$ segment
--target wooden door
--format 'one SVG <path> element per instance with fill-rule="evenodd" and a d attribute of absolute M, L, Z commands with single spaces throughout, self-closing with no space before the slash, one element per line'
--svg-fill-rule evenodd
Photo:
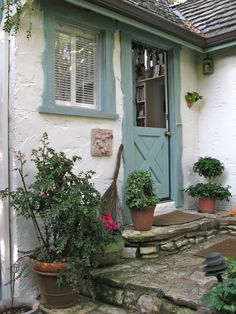
<path fill-rule="evenodd" d="M 133 128 L 134 142 L 134 163 L 135 169 L 150 170 L 154 178 L 156 193 L 160 199 L 170 199 L 170 181 L 169 142 L 171 134 L 168 130 L 168 113 L 167 80 L 165 52 L 155 48 L 144 46 L 140 48 L 140 43 L 135 47 L 133 44 L 133 48 L 136 71 L 135 72 L 135 80 L 134 124 Z"/>
<path fill-rule="evenodd" d="M 150 170 L 152 173 L 155 184 L 156 193 L 160 199 L 168 199 L 170 195 L 169 194 L 169 180 L 170 176 L 169 169 L 169 152 L 168 137 L 165 136 L 165 132 L 167 132 L 167 129 L 160 128 L 138 127 L 134 127 L 134 137 L 135 169 Z"/>

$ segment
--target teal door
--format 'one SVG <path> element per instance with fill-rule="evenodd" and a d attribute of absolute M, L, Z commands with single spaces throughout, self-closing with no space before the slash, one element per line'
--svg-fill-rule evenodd
<path fill-rule="evenodd" d="M 168 121 L 169 117 L 168 110 L 167 84 L 166 61 L 166 53 L 159 49 L 137 43 L 133 43 L 133 47 L 134 73 L 135 77 L 134 82 L 134 96 L 133 125 L 133 143 L 134 165 L 135 169 L 150 170 L 153 176 L 157 195 L 161 199 L 170 199 L 170 177 L 169 144 L 171 134 L 168 130 Z"/>
<path fill-rule="evenodd" d="M 165 132 L 167 132 L 167 129 L 161 128 L 138 127 L 134 127 L 134 140 L 135 168 L 138 169 L 145 170 L 147 169 L 151 171 L 155 182 L 156 192 L 160 199 L 168 199 L 170 196 L 169 180 L 170 176 L 169 169 L 169 143 L 168 145 L 169 138 L 165 136 Z"/>

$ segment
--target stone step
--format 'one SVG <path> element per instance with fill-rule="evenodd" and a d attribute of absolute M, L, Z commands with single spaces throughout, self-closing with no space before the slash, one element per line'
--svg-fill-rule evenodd
<path fill-rule="evenodd" d="M 40 307 L 40 313 L 43 314 L 134 314 L 134 312 L 129 310 L 128 310 L 98 301 L 92 301 L 90 298 L 79 295 L 78 298 L 78 303 L 74 306 L 69 308 L 63 309 L 49 309 L 42 305 Z"/>
<path fill-rule="evenodd" d="M 201 297 L 217 279 L 213 277 L 205 277 L 203 270 L 203 264 L 204 259 L 193 255 L 197 251 L 215 243 L 223 240 L 229 235 L 236 236 L 236 218 L 226 217 L 218 215 L 205 215 L 199 220 L 190 223 L 165 227 L 153 227 L 151 231 L 138 232 L 129 227 L 123 232 L 126 240 L 126 251 L 119 264 L 110 267 L 98 268 L 93 270 L 92 274 L 96 296 L 96 301 L 79 295 L 79 301 L 77 305 L 69 309 L 57 310 L 41 308 L 42 312 L 48 314 L 88 314 L 134 314 L 138 313 L 149 314 L 189 314 L 194 313 L 204 314 L 211 313 L 202 304 Z M 89 295 L 85 284 L 80 289 L 83 295 Z"/>
<path fill-rule="evenodd" d="M 203 258 L 192 255 L 199 250 L 220 241 L 224 240 L 227 236 L 221 235 L 217 235 L 209 241 L 195 245 L 192 248 L 173 255 L 160 257 L 153 259 L 136 259 L 124 260 L 119 264 L 109 267 L 103 268 L 99 268 L 93 271 L 93 276 L 95 285 L 96 295 L 98 299 L 106 303 L 118 306 L 136 313 L 163 314 L 187 314 L 194 313 L 202 307 L 201 297 L 216 280 L 214 277 L 206 277 L 203 271 Z"/>
<path fill-rule="evenodd" d="M 125 253 L 121 263 L 110 267 L 100 268 L 93 271 L 93 275 L 96 293 L 98 299 L 106 303 L 116 305 L 129 310 L 134 311 L 134 313 L 177 314 L 204 313 L 208 312 L 206 308 L 202 305 L 201 297 L 216 280 L 214 277 L 205 277 L 203 270 L 203 258 L 192 255 L 197 251 L 222 240 L 229 236 L 235 236 L 236 226 L 236 218 L 229 217 L 223 212 L 215 215 L 202 215 L 201 219 L 189 223 L 164 227 L 154 227 L 149 231 L 141 232 L 133 230 L 130 226 L 124 231 L 123 235 L 126 241 Z"/>
<path fill-rule="evenodd" d="M 135 231 L 131 226 L 127 226 L 123 234 L 123 236 L 126 242 L 126 247 L 124 251 L 124 258 L 157 258 L 161 256 L 165 256 L 177 253 L 189 248 L 193 245 L 207 241 L 214 237 L 217 234 L 225 234 L 236 235 L 236 219 L 229 217 L 222 217 L 222 214 L 211 215 L 203 214 L 205 215 L 199 214 L 200 219 L 195 221 L 183 224 L 159 227 L 153 226 L 151 230 L 143 232 Z"/>

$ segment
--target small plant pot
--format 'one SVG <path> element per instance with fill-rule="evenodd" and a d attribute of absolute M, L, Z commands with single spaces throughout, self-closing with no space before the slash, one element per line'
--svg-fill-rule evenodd
<path fill-rule="evenodd" d="M 147 231 L 151 229 L 152 227 L 153 219 L 154 215 L 154 211 L 156 206 L 154 205 L 155 206 L 150 206 L 147 208 L 142 209 L 130 208 L 130 211 L 133 224 L 134 230 L 141 231 Z"/>
<path fill-rule="evenodd" d="M 191 108 L 193 106 L 194 102 L 195 101 L 186 100 L 186 101 L 188 108 Z"/>
<path fill-rule="evenodd" d="M 109 266 L 114 265 L 120 262 L 121 257 L 123 249 L 124 249 L 124 239 L 122 238 L 119 239 L 105 246 L 100 250 L 96 252 L 95 257 L 96 260 L 98 264 L 98 266 Z"/>
<path fill-rule="evenodd" d="M 213 213 L 215 212 L 216 204 L 216 199 L 212 198 L 204 198 L 204 197 L 199 199 L 199 207 L 198 211 L 202 213 Z"/>

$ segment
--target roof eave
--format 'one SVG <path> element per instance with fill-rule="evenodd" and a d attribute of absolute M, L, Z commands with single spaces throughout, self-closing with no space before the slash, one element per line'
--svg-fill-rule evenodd
<path fill-rule="evenodd" d="M 158 16 L 144 9 L 137 7 L 125 2 L 114 0 L 86 0 L 91 3 L 96 4 L 110 10 L 115 11 L 115 12 L 126 16 L 135 20 L 146 24 L 149 26 L 157 28 L 162 31 L 167 32 L 172 35 L 173 35 L 200 47 L 205 47 L 205 40 L 202 36 L 182 27 L 179 25 L 167 20 L 167 19 Z"/>
<path fill-rule="evenodd" d="M 203 48 L 210 48 L 214 46 L 219 45 L 225 44 L 234 41 L 235 43 L 236 37 L 236 30 L 233 31 L 217 35 L 212 36 L 207 38 L 205 38 L 205 47 Z"/>

